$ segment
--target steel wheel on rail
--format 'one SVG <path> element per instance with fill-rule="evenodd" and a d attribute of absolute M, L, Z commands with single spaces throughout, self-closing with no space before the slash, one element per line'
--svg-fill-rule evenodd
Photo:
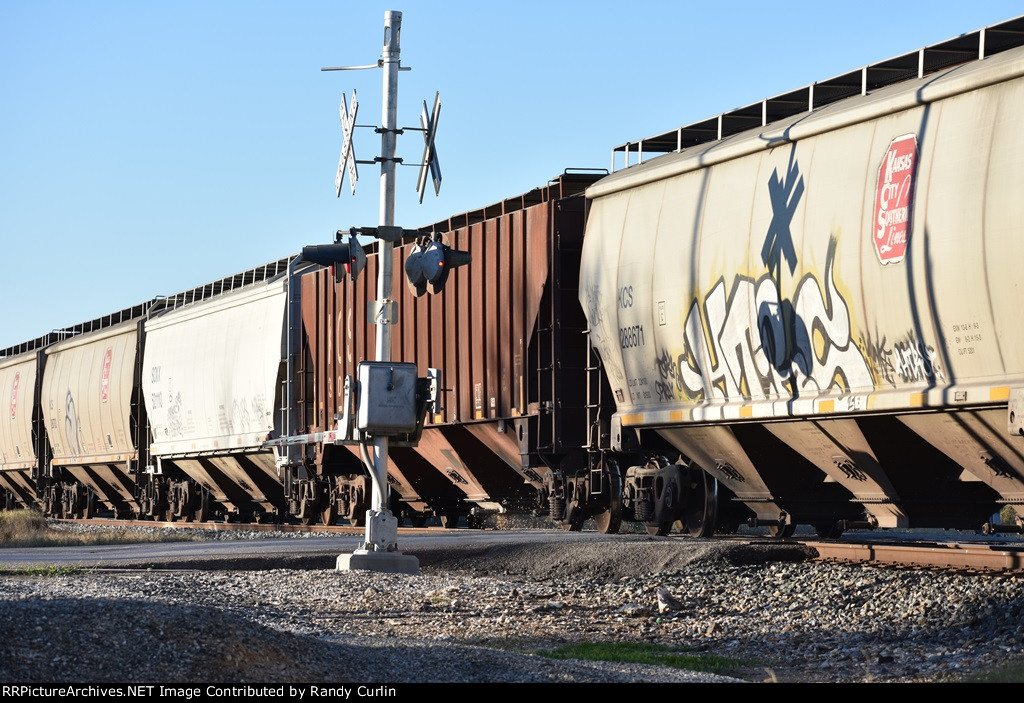
<path fill-rule="evenodd" d="M 195 518 L 195 506 L 197 495 L 194 489 L 187 484 L 180 486 L 176 489 L 180 504 L 176 507 L 182 521 L 186 523 L 191 523 Z"/>
<path fill-rule="evenodd" d="M 345 516 L 351 526 L 358 527 L 365 527 L 367 506 L 362 503 L 362 494 L 355 494 L 348 504 L 349 508 Z"/>
<path fill-rule="evenodd" d="M 300 502 L 299 520 L 303 526 L 310 526 L 316 523 L 319 511 L 311 500 L 303 498 Z"/>
<path fill-rule="evenodd" d="M 676 524 L 677 528 L 682 532 L 698 538 L 710 537 L 715 531 L 717 523 L 718 501 L 718 483 L 716 478 L 701 469 L 692 467 L 687 470 L 686 478 L 689 482 L 689 488 L 684 497 L 684 512 L 682 517 Z"/>
<path fill-rule="evenodd" d="M 337 503 L 333 501 L 330 501 L 327 506 L 322 509 L 321 514 L 321 519 L 324 525 L 330 526 L 336 524 L 338 517 L 338 512 Z"/>
<path fill-rule="evenodd" d="M 836 522 L 832 523 L 818 524 L 814 526 L 817 536 L 822 539 L 837 539 L 843 535 L 843 528 Z"/>
<path fill-rule="evenodd" d="M 739 531 L 740 523 L 737 519 L 733 518 L 734 519 L 720 520 L 718 521 L 715 529 L 715 534 L 735 534 Z"/>
<path fill-rule="evenodd" d="M 213 516 L 213 502 L 212 497 L 207 490 L 201 489 L 198 501 L 198 505 L 195 509 L 195 518 L 197 522 L 209 522 Z"/>
<path fill-rule="evenodd" d="M 615 534 L 620 531 L 622 519 L 622 485 L 617 465 L 612 458 L 605 458 L 602 464 L 602 470 L 605 482 L 604 492 L 607 496 L 608 507 L 602 511 L 593 515 L 597 529 L 601 534 Z"/>
<path fill-rule="evenodd" d="M 366 513 L 370 508 L 369 501 L 365 498 L 371 491 L 368 477 L 364 477 L 364 482 L 361 486 L 353 485 L 349 493 L 348 506 L 345 515 L 351 526 L 358 527 L 363 527 L 366 523 Z"/>
<path fill-rule="evenodd" d="M 597 530 L 603 534 L 617 534 L 621 528 L 622 516 L 622 511 L 621 500 L 614 505 L 603 511 L 594 515 L 594 519 Z"/>
<path fill-rule="evenodd" d="M 645 522 L 644 524 L 648 534 L 654 536 L 665 536 L 670 534 L 673 526 L 673 522 Z"/>
<path fill-rule="evenodd" d="M 587 516 L 587 499 L 589 491 L 589 481 L 584 480 L 580 475 L 567 477 L 564 481 L 564 507 L 558 527 L 566 531 L 581 531 Z"/>
<path fill-rule="evenodd" d="M 83 502 L 82 513 L 82 517 L 85 519 L 90 519 L 96 516 L 96 506 L 95 493 L 87 489 L 86 495 Z"/>
<path fill-rule="evenodd" d="M 781 539 L 792 537 L 795 532 L 796 525 L 792 523 L 779 526 L 773 525 L 768 527 L 768 531 L 770 536 Z"/>
<path fill-rule="evenodd" d="M 561 521 L 559 523 L 560 528 L 565 531 L 582 531 L 585 520 L 582 516 L 575 516 L 573 519 Z"/>

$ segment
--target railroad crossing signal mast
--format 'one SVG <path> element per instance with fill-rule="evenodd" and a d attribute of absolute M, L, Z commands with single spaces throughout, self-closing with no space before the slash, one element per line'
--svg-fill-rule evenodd
<path fill-rule="evenodd" d="M 397 547 L 397 521 L 388 508 L 387 466 L 390 437 L 404 437 L 406 446 L 417 441 L 427 407 L 440 408 L 440 374 L 432 370 L 427 378 L 416 378 L 416 364 L 391 362 L 391 326 L 398 321 L 397 305 L 392 298 L 392 253 L 395 242 L 412 233 L 394 225 L 395 165 L 401 161 L 396 158 L 396 137 L 405 130 L 397 128 L 398 74 L 403 68 L 400 63 L 401 12 L 387 10 L 384 17 L 384 41 L 382 57 L 374 65 L 328 68 L 323 71 L 383 68 L 383 100 L 380 156 L 373 161 L 380 163 L 380 204 L 378 228 L 356 228 L 350 232 L 373 236 L 378 240 L 377 299 L 369 307 L 376 326 L 375 362 L 362 362 L 359 366 L 359 378 L 346 381 L 346 399 L 351 383 L 357 389 L 356 432 L 351 429 L 347 400 L 345 417 L 339 421 L 338 443 L 358 443 L 373 484 L 372 504 L 367 513 L 365 542 L 353 553 L 338 556 L 338 570 L 368 570 L 405 573 L 419 573 L 418 558 L 400 553 Z M 358 175 L 352 138 L 359 104 L 354 90 L 350 109 L 343 95 L 340 111 L 344 140 L 335 183 L 339 197 L 346 171 L 353 194 Z M 421 202 L 429 171 L 437 193 L 442 181 L 434 143 L 441 99 L 436 95 L 433 110 L 428 116 L 425 101 L 421 118 L 425 146 L 417 187 Z M 332 249 L 305 247 L 304 257 L 317 263 L 342 267 L 354 278 L 362 267 L 351 234 L 347 243 Z M 372 437 L 373 457 L 369 456 L 368 437 Z"/>

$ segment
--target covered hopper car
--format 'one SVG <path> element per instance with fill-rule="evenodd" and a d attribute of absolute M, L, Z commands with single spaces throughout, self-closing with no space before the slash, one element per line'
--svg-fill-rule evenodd
<path fill-rule="evenodd" d="M 567 529 L 580 529 L 589 518 L 606 533 L 630 519 L 661 535 L 675 528 L 699 537 L 752 524 L 784 537 L 801 524 L 833 537 L 847 528 L 981 528 L 1002 508 L 1024 504 L 1024 342 L 1016 308 L 1024 249 L 1024 138 L 1016 124 L 1024 109 L 1024 18 L 1018 18 L 617 149 L 627 168 L 604 175 L 570 169 L 540 189 L 421 228 L 472 256 L 471 264 L 454 270 L 442 292 L 418 296 L 406 285 L 394 288 L 399 311 L 390 358 L 441 371 L 443 404 L 427 416 L 418 441 L 392 447 L 388 462 L 391 509 L 417 526 L 432 517 L 476 525 L 488 514 L 512 511 L 545 514 Z M 371 246 L 362 276 L 338 282 L 331 272 L 294 256 L 196 289 L 153 301 L 0 352 L 0 396 L 11 401 L 0 428 L 0 484 L 6 505 L 35 505 L 54 516 L 133 515 L 164 519 L 363 521 L 371 486 L 357 449 L 332 440 L 359 362 L 373 357 L 374 328 L 367 316 L 378 259 Z M 399 272 L 414 244 L 412 236 L 393 250 Z"/>
<path fill-rule="evenodd" d="M 157 299 L 5 350 L 0 365 L 0 387 L 11 409 L 0 440 L 0 476 L 6 505 L 35 506 L 56 517 L 88 517 L 99 513 L 167 520 L 235 520 L 363 523 L 371 495 L 370 481 L 356 448 L 322 440 L 344 411 L 345 381 L 374 350 L 374 326 L 366 317 L 378 258 L 371 248 L 364 275 L 338 283 L 331 271 L 292 256 L 189 291 Z M 397 300 L 403 313 L 393 336 L 393 358 L 441 370 L 446 400 L 428 420 L 415 446 L 394 446 L 389 454 L 388 478 L 393 512 L 419 526 L 429 518 L 479 525 L 486 514 L 536 510 L 548 465 L 560 466 L 566 455 L 586 456 L 583 421 L 587 351 L 584 319 L 575 285 L 582 243 L 585 187 L 598 179 L 595 173 L 567 172 L 540 189 L 426 227 L 474 256 L 471 264 L 453 272 L 442 293 L 417 298 L 403 286 Z M 395 249 L 395 266 L 402 266 L 410 246 Z"/>
<path fill-rule="evenodd" d="M 1017 117 L 1024 108 L 1024 49 L 1019 48 L 1020 18 L 724 115 L 716 124 L 691 126 L 661 137 L 683 141 L 709 125 L 719 137 L 617 172 L 587 190 L 590 206 L 580 274 L 580 301 L 617 408 L 609 424 L 611 456 L 634 449 L 645 460 L 624 468 L 624 501 L 650 517 L 651 530 L 665 532 L 687 503 L 692 531 L 708 533 L 722 509 L 714 492 L 728 488 L 729 506 L 744 505 L 750 522 L 784 535 L 800 524 L 814 525 L 822 535 L 837 535 L 845 526 L 979 528 L 1003 506 L 1024 503 L 1024 345 L 1019 308 L 1019 273 L 1024 265 L 1024 144 Z M 661 440 L 670 446 L 661 457 L 648 453 Z M 910 76 L 884 85 L 883 76 Z"/>

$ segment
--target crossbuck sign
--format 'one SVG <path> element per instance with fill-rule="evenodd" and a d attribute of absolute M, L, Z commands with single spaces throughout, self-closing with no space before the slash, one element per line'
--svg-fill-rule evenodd
<path fill-rule="evenodd" d="M 343 93 L 340 108 L 340 120 L 343 131 L 344 139 L 335 182 L 337 196 L 340 197 L 345 169 L 349 172 L 351 192 L 354 196 L 356 183 L 358 177 L 354 147 L 352 139 L 358 107 L 357 95 L 354 89 L 351 113 L 349 113 L 345 97 Z"/>

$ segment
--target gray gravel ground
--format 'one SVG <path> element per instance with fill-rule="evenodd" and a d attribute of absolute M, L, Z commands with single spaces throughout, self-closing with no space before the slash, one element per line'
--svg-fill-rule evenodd
<path fill-rule="evenodd" d="M 750 546 L 739 542 L 618 536 L 588 544 L 467 547 L 420 554 L 423 575 L 411 576 L 309 569 L 83 572 L 67 575 L 0 574 L 0 677 L 3 682 L 368 682 L 572 682 L 777 680 L 787 682 L 948 681 L 997 667 L 1021 655 L 1024 632 L 1024 579 L 834 565 L 810 561 L 804 548 L 784 545 Z M 699 654 L 729 656 L 733 662 L 714 675 L 653 666 L 552 660 L 534 654 L 568 642 L 653 642 Z"/>

